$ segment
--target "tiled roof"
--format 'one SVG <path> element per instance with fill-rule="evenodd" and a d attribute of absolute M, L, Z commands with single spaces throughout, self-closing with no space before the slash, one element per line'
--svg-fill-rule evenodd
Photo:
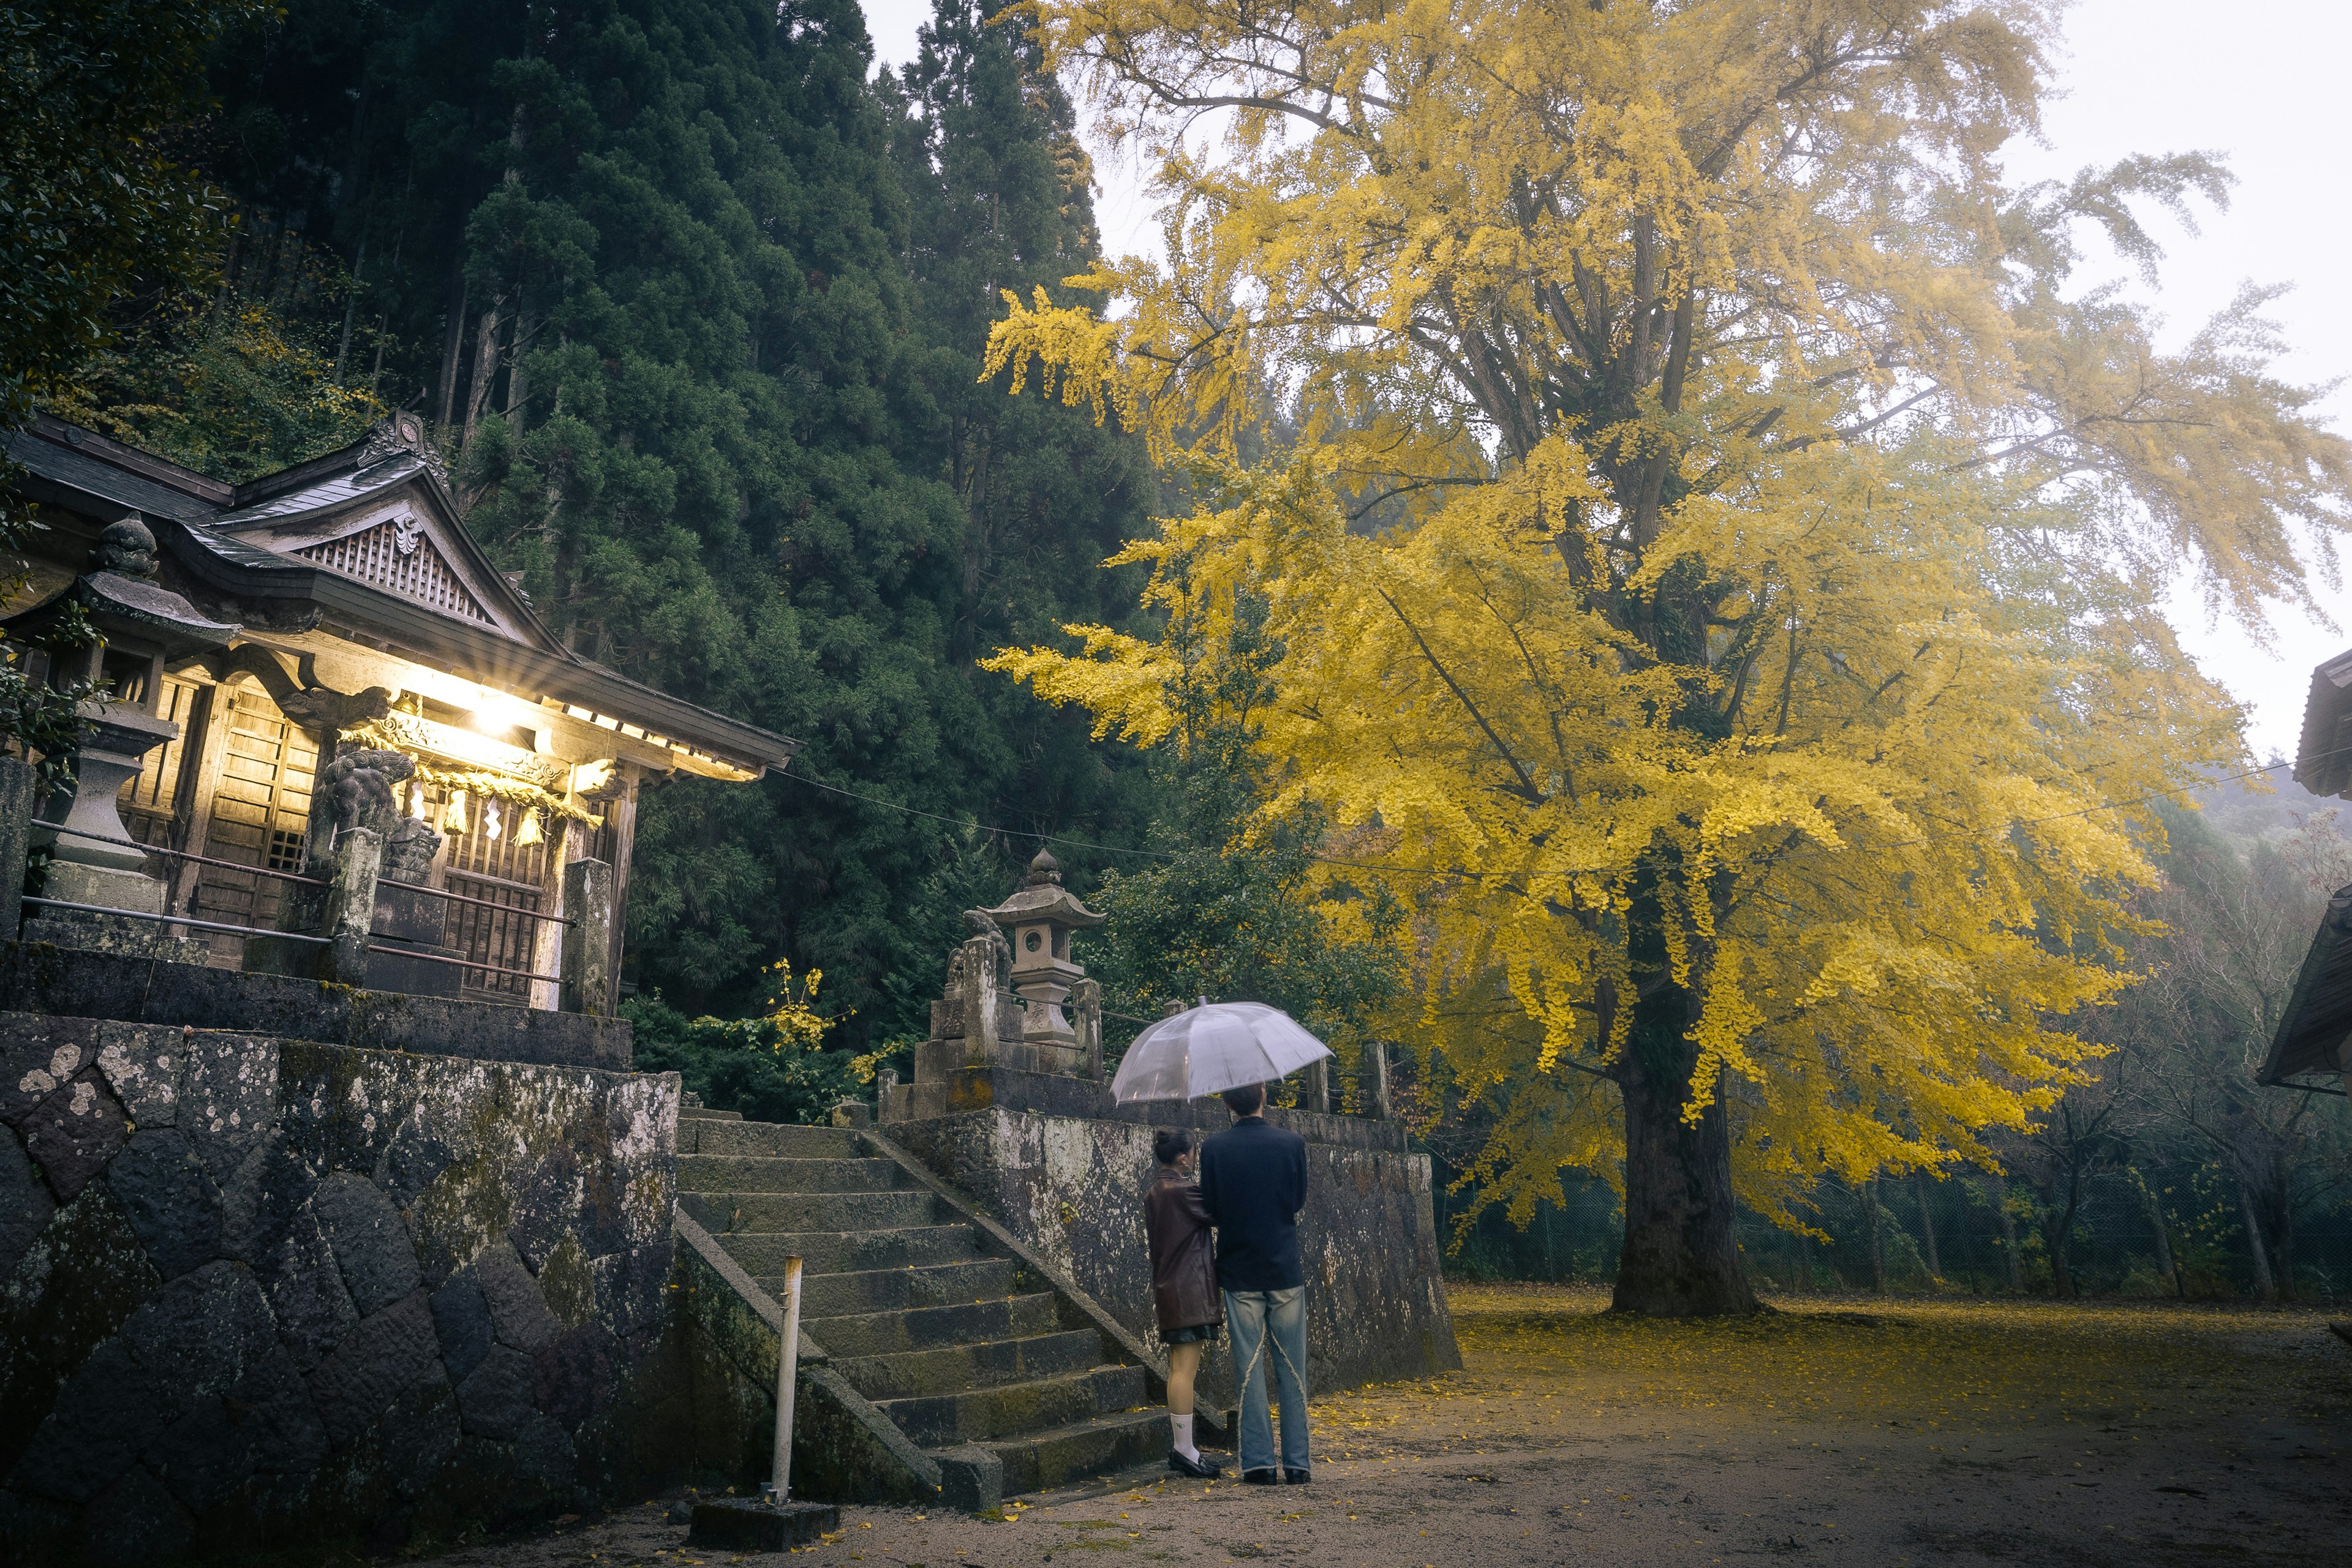
<path fill-rule="evenodd" d="M 233 528 L 268 519 L 296 516 L 331 509 L 394 486 L 422 472 L 425 465 L 412 456 L 399 455 L 362 468 L 255 505 L 220 513 L 213 521 L 217 527 Z"/>
<path fill-rule="evenodd" d="M 120 503 L 127 509 L 196 525 L 211 522 L 217 510 L 201 500 L 140 477 L 53 442 L 19 431 L 5 435 L 7 454 L 37 476 Z"/>

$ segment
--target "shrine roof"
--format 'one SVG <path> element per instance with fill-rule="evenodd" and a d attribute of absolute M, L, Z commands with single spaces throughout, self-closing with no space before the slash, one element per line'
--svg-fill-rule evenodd
<path fill-rule="evenodd" d="M 215 527 L 228 529 L 253 522 L 299 516 L 332 509 L 391 489 L 426 472 L 425 465 L 414 456 L 397 455 L 310 486 L 220 513 L 209 520 Z"/>
<path fill-rule="evenodd" d="M 5 436 L 7 456 L 42 477 L 149 515 L 198 522 L 209 521 L 218 511 L 216 505 L 131 471 L 54 438 L 43 439 L 29 431 L 17 431 Z"/>
<path fill-rule="evenodd" d="M 786 764 L 799 742 L 673 697 L 579 656 L 554 636 L 464 528 L 461 508 L 413 416 L 386 423 L 364 441 L 277 474 L 232 487 L 126 445 L 46 416 L 6 437 L 6 452 L 30 476 L 23 488 L 32 500 L 99 522 L 132 510 L 147 520 L 181 585 L 259 633 L 289 626 L 311 628 L 570 711 L 574 718 L 667 748 L 688 769 L 740 777 Z M 76 574 L 83 565 L 65 537 L 37 536 L 36 547 L 76 555 L 56 563 Z"/>

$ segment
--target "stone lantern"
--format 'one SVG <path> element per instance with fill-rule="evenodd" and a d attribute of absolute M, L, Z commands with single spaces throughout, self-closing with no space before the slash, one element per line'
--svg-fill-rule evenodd
<path fill-rule="evenodd" d="M 89 727 L 76 757 L 76 787 L 63 821 L 35 832 L 52 840 L 53 859 L 45 880 L 47 895 L 66 902 L 156 916 L 164 912 L 166 883 L 145 873 L 146 854 L 133 847 L 117 805 L 121 790 L 140 773 L 146 753 L 179 734 L 179 725 L 159 716 L 164 669 L 194 655 L 226 648 L 241 628 L 203 617 L 186 599 L 156 582 L 156 541 L 134 514 L 107 526 L 91 555 L 91 569 L 51 601 L 10 622 L 9 635 L 50 648 L 52 685 L 62 688 L 82 679 L 112 683 L 108 700 L 83 701 L 79 710 Z M 202 962 L 202 943 L 161 942 L 152 924 L 74 910 L 33 921 L 26 936 L 62 946 L 115 948 Z"/>
<path fill-rule="evenodd" d="M 1073 932 L 1102 924 L 1107 917 L 1084 906 L 1062 886 L 1057 861 L 1042 848 L 1031 862 L 1021 887 L 1002 906 L 984 911 L 1002 929 L 1012 949 L 1010 976 L 1013 989 L 1024 1004 L 1023 1039 L 1026 1043 L 1071 1047 L 1078 1044 L 1077 1034 L 1062 1005 L 1086 974 L 1070 954 Z"/>

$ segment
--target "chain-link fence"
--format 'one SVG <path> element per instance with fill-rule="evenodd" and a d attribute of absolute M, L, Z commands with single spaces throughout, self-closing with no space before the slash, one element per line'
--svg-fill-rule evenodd
<path fill-rule="evenodd" d="M 2051 1245 L 2058 1226 L 2045 1195 L 1976 1173 L 1875 1183 L 1880 1268 L 1872 1268 L 1870 1192 L 1824 1183 L 1805 1217 L 1819 1236 L 1800 1236 L 1743 1208 L 1737 1233 L 1749 1276 L 1759 1290 L 1799 1293 L 1869 1290 L 1880 1278 L 1891 1291 L 2053 1294 L 2059 1279 Z M 2086 1176 L 2064 1247 L 2066 1280 L 2075 1294 L 2212 1297 L 2257 1295 L 2257 1269 L 2233 1184 L 2219 1166 L 2102 1172 Z M 1498 1205 L 1461 1225 L 1475 1205 L 1474 1191 L 1445 1192 L 1455 1173 L 1438 1163 L 1436 1204 L 1450 1278 L 1612 1283 L 1622 1237 L 1622 1209 L 1613 1192 L 1601 1181 L 1566 1177 L 1559 1204 L 1541 1204 L 1525 1228 L 1512 1225 Z M 2352 1297 L 2352 1204 L 2300 1210 L 2283 1261 L 2274 1242 L 2265 1252 L 2274 1279 L 2290 1267 L 2296 1298 L 2323 1301 Z"/>

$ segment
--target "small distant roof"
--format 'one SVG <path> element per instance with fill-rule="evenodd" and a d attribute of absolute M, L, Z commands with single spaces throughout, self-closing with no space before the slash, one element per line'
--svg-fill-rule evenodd
<path fill-rule="evenodd" d="M 2307 790 L 2323 796 L 2342 796 L 2352 791 L 2352 649 L 2318 665 L 2313 671 L 2293 777 Z"/>
<path fill-rule="evenodd" d="M 2313 938 L 2257 1081 L 2266 1085 L 2286 1085 L 2301 1075 L 2340 1073 L 2347 1068 L 2346 1044 L 2352 1036 L 2352 886 L 2334 894 Z M 2303 787 L 2322 797 L 2352 795 L 2352 649 L 2317 665 L 2313 672 L 2293 776 Z"/>
<path fill-rule="evenodd" d="M 2344 1052 L 2347 1038 L 2352 1038 L 2352 886 L 2338 890 L 2329 901 L 2295 981 L 2269 1054 L 2257 1075 L 2258 1083 L 2276 1086 L 2305 1074 L 2341 1073 L 2347 1064 Z"/>

